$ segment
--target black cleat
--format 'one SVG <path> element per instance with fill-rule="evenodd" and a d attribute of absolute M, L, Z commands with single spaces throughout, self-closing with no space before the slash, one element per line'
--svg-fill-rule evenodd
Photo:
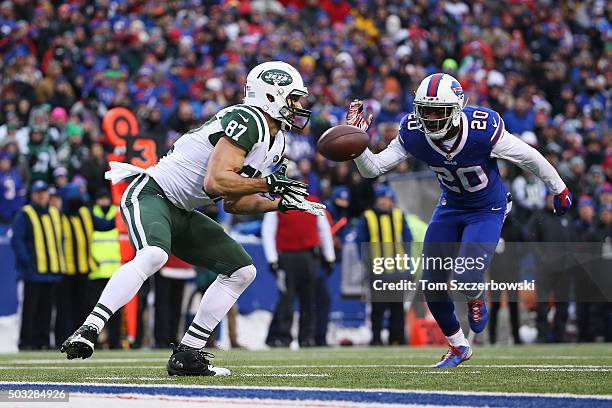
<path fill-rule="evenodd" d="M 214 357 L 214 355 L 201 349 L 196 349 L 180 344 L 176 346 L 172 343 L 173 350 L 172 354 L 167 364 L 167 371 L 170 376 L 174 375 L 181 376 L 228 376 L 232 374 L 229 369 L 212 366 L 208 359 Z"/>
<path fill-rule="evenodd" d="M 89 357 L 93 354 L 95 344 L 97 339 L 98 333 L 93 326 L 83 325 L 64 341 L 60 349 L 61 353 L 66 353 L 68 359 L 80 358 L 85 359 Z"/>

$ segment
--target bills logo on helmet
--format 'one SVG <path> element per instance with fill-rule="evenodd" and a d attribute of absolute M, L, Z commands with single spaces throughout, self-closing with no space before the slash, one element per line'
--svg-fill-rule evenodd
<path fill-rule="evenodd" d="M 464 94 L 464 92 L 461 85 L 456 81 L 453 81 L 451 85 L 451 89 L 455 94 L 458 98 L 459 97 Z"/>

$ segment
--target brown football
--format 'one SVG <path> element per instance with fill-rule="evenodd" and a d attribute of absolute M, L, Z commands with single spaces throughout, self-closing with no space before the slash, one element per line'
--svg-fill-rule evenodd
<path fill-rule="evenodd" d="M 326 158 L 333 161 L 339 162 L 351 160 L 360 155 L 365 150 L 369 143 L 369 137 L 366 132 L 357 127 L 348 125 L 339 125 L 329 129 L 322 135 L 317 144 L 317 150 Z"/>

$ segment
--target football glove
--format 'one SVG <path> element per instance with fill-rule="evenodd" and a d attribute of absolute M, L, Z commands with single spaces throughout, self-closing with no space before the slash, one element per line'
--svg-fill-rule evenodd
<path fill-rule="evenodd" d="M 364 110 L 363 101 L 355 99 L 351 102 L 346 118 L 346 124 L 357 127 L 364 131 L 368 130 L 371 124 L 373 116 L 372 114 L 369 114 Z"/>
<path fill-rule="evenodd" d="M 567 186 L 563 191 L 558 194 L 554 196 L 553 203 L 554 209 L 554 213 L 559 216 L 564 215 L 571 206 L 573 197 Z"/>
<path fill-rule="evenodd" d="M 306 200 L 304 196 L 296 196 L 291 194 L 287 194 L 282 196 L 278 206 L 278 210 L 284 213 L 290 210 L 294 210 L 298 211 L 307 212 L 316 216 L 321 216 L 325 215 L 324 211 L 326 207 L 324 204 L 319 203 Z"/>
<path fill-rule="evenodd" d="M 291 179 L 286 176 L 288 160 L 284 159 L 279 168 L 274 172 L 265 178 L 268 188 L 268 192 L 274 194 L 299 196 L 303 197 L 308 195 L 307 190 L 308 185 L 300 181 Z"/>

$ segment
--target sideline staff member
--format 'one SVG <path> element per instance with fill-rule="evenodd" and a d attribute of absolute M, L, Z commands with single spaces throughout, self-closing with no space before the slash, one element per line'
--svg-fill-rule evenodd
<path fill-rule="evenodd" d="M 40 180 L 33 183 L 31 193 L 31 203 L 23 207 L 16 217 L 13 223 L 13 235 L 11 243 L 16 259 L 16 265 L 19 279 L 24 280 L 24 295 L 22 311 L 22 321 L 19 346 L 20 350 L 46 349 L 50 348 L 50 334 L 51 312 L 57 288 L 63 277 L 62 273 L 65 269 L 64 258 L 62 251 L 62 231 L 60 214 L 56 208 L 49 206 L 48 184 Z"/>

